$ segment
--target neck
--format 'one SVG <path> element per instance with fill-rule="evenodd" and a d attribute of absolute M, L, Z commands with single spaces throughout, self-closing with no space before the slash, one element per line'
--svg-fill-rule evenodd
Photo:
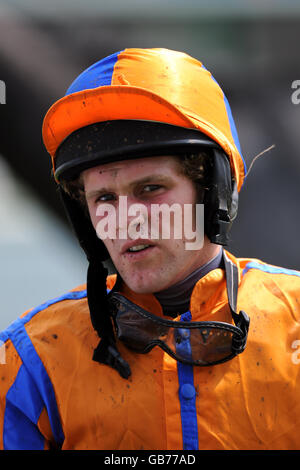
<path fill-rule="evenodd" d="M 212 258 L 207 262 L 195 270 L 184 279 L 171 286 L 164 290 L 154 294 L 157 299 L 160 303 L 163 309 L 163 314 L 170 316 L 176 316 L 184 313 L 189 310 L 190 302 L 190 297 L 196 283 L 209 272 L 222 266 L 222 256 L 223 250 L 219 250 L 217 255 Z"/>

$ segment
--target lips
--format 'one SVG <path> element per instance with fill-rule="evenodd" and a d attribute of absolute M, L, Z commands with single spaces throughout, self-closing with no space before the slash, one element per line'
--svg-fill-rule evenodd
<path fill-rule="evenodd" d="M 140 239 L 136 240 L 132 240 L 132 241 L 125 244 L 122 250 L 122 254 L 129 253 L 139 253 L 144 251 L 148 248 L 152 247 L 155 245 L 149 240 L 143 239 Z"/>
<path fill-rule="evenodd" d="M 137 245 L 132 247 L 127 250 L 127 251 L 132 252 L 138 252 L 143 250 L 149 247 L 151 245 L 145 244 L 140 244 L 142 245 Z"/>

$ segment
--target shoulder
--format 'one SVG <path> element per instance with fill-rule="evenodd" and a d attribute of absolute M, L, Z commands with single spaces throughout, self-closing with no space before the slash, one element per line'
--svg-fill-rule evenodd
<path fill-rule="evenodd" d="M 27 311 L 23 314 L 4 330 L 0 334 L 0 340 L 4 342 L 17 336 L 19 331 L 25 328 L 26 330 L 31 329 L 33 325 L 37 328 L 42 328 L 46 330 L 49 325 L 49 322 L 63 324 L 65 317 L 68 313 L 72 312 L 74 317 L 81 310 L 86 302 L 86 291 L 85 286 L 81 286 L 64 294 L 46 301 L 38 306 Z"/>
<path fill-rule="evenodd" d="M 292 269 L 285 267 L 277 266 L 263 261 L 258 259 L 237 258 L 240 267 L 242 279 L 248 279 L 252 278 L 263 279 L 272 279 L 273 281 L 283 285 L 285 284 L 289 286 L 294 283 L 296 286 L 300 286 L 300 271 Z"/>
<path fill-rule="evenodd" d="M 239 258 L 237 261 L 239 265 L 241 274 L 240 291 L 257 302 L 261 301 L 261 305 L 270 306 L 276 303 L 277 309 L 281 309 L 284 305 L 293 315 L 298 311 L 300 316 L 300 271 L 270 264 L 258 259 L 251 259 Z"/>
<path fill-rule="evenodd" d="M 72 375 L 79 362 L 84 368 L 94 366 L 91 360 L 93 351 L 100 340 L 91 323 L 87 299 L 86 285 L 81 285 L 64 294 L 49 300 L 26 312 L 0 333 L 0 449 L 3 448 L 2 435 L 9 435 L 8 428 L 4 430 L 4 415 L 12 418 L 13 425 L 20 428 L 23 422 L 33 422 L 36 426 L 39 421 L 42 411 L 45 407 L 49 418 L 55 424 L 52 430 L 56 442 L 61 442 L 63 438 L 57 405 L 57 385 L 63 383 L 67 383 L 66 378 Z M 20 409 L 25 418 L 20 418 Z M 108 278 L 110 289 L 113 284 Z"/>
<path fill-rule="evenodd" d="M 226 255 L 230 261 L 237 265 L 239 269 L 240 286 L 245 284 L 259 282 L 263 281 L 267 282 L 268 281 L 280 284 L 280 285 L 300 289 L 300 271 L 286 267 L 277 266 L 255 258 L 237 258 L 232 253 L 225 251 Z"/>
<path fill-rule="evenodd" d="M 86 285 L 83 284 L 61 295 L 46 301 L 32 309 L 28 310 L 24 313 L 6 329 L 0 333 L 0 337 L 1 345 L 11 339 L 14 343 L 19 335 L 20 330 L 24 330 L 31 336 L 42 335 L 43 333 L 49 335 L 49 332 L 53 330 L 53 336 L 55 339 L 58 335 L 58 331 L 62 331 L 67 327 L 68 329 L 72 328 L 75 335 L 85 328 L 92 328 L 89 315 L 89 311 L 87 299 L 87 292 Z M 111 274 L 107 279 L 107 289 L 110 290 L 114 284 L 116 276 Z M 56 328 L 57 332 L 54 331 Z"/>
<path fill-rule="evenodd" d="M 37 347 L 43 345 L 49 349 L 52 342 L 56 345 L 60 342 L 58 339 L 71 342 L 76 341 L 76 337 L 82 338 L 83 334 L 93 334 L 94 330 L 91 323 L 87 298 L 87 292 L 86 285 L 83 284 L 59 296 L 53 298 L 27 311 L 23 314 L 4 330 L 0 334 L 0 346 L 5 343 L 6 350 L 17 350 L 22 358 L 21 352 L 31 348 L 32 343 Z M 116 275 L 111 275 L 107 277 L 107 289 L 110 290 L 113 286 L 116 280 Z"/>
<path fill-rule="evenodd" d="M 94 337 L 95 333 L 90 321 L 85 286 L 80 286 L 71 291 L 49 300 L 26 312 L 0 333 L 0 352 L 1 356 L 0 365 L 0 432 L 2 427 L 5 407 L 10 403 L 24 411 L 26 415 L 31 416 L 31 410 L 26 397 L 33 397 L 36 403 L 34 421 L 37 422 L 43 406 L 50 400 L 52 404 L 48 410 L 53 408 L 55 413 L 56 408 L 52 383 L 53 379 L 52 375 L 57 367 L 58 362 L 68 364 L 71 369 L 74 352 L 80 350 L 82 338 L 87 336 Z"/>
<path fill-rule="evenodd" d="M 61 356 L 66 348 L 65 345 L 71 343 L 69 348 L 74 348 L 85 331 L 94 332 L 89 317 L 89 312 L 87 303 L 85 286 L 81 286 L 73 290 L 55 298 L 49 300 L 26 312 L 0 333 L 0 342 L 2 346 L 3 363 L 6 376 L 12 375 L 14 378 L 22 363 L 30 373 L 41 371 L 44 376 L 44 366 L 51 357 Z"/>

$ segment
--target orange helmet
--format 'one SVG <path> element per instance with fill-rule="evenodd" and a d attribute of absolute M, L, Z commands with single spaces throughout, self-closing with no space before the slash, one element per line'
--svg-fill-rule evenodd
<path fill-rule="evenodd" d="M 45 146 L 51 156 L 55 175 L 57 170 L 56 161 L 56 152 L 65 139 L 77 130 L 94 123 L 117 120 L 138 120 L 155 121 L 198 130 L 220 145 L 229 158 L 232 174 L 240 191 L 245 175 L 245 167 L 235 126 L 228 101 L 219 85 L 202 63 L 184 53 L 163 49 L 138 49 L 130 48 L 113 54 L 95 63 L 76 78 L 67 91 L 65 96 L 54 103 L 45 116 L 43 127 L 43 138 Z"/>

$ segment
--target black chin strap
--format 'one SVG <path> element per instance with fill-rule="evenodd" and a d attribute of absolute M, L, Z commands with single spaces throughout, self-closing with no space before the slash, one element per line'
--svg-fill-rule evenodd
<path fill-rule="evenodd" d="M 92 324 L 101 339 L 98 345 L 94 351 L 93 358 L 94 361 L 105 364 L 117 370 L 122 377 L 127 379 L 131 374 L 130 366 L 128 364 L 121 356 L 116 347 L 115 338 L 111 318 L 109 313 L 110 309 L 107 301 L 106 284 L 106 279 L 108 272 L 106 268 L 105 269 L 100 261 L 90 261 L 88 269 L 87 280 L 87 296 Z"/>

